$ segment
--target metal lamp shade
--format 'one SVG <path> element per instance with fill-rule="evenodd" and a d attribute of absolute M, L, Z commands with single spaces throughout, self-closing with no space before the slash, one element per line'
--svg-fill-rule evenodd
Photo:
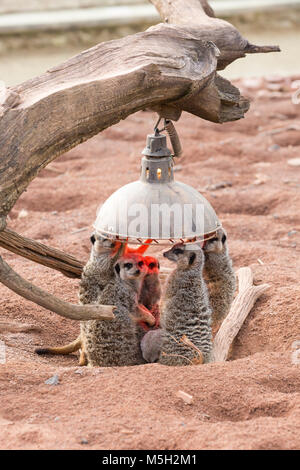
<path fill-rule="evenodd" d="M 94 227 L 97 232 L 107 237 L 125 239 L 132 243 L 141 243 L 147 239 L 151 239 L 163 244 L 197 239 L 202 240 L 215 233 L 221 225 L 212 206 L 199 192 L 190 186 L 183 183 L 174 181 L 173 166 L 173 159 L 166 145 L 166 136 L 158 134 L 148 136 L 146 147 L 143 154 L 140 180 L 125 185 L 112 194 L 104 203 L 98 212 Z"/>

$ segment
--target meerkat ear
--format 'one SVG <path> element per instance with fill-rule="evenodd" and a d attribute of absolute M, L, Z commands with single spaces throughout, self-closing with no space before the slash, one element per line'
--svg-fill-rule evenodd
<path fill-rule="evenodd" d="M 96 240 L 95 236 L 93 233 L 90 238 L 91 243 L 94 244 Z"/>
<path fill-rule="evenodd" d="M 191 253 L 191 254 L 189 258 L 189 265 L 192 265 L 194 263 L 196 256 L 196 254 L 195 253 Z"/>
<path fill-rule="evenodd" d="M 118 262 L 115 266 L 115 270 L 117 274 L 120 274 L 120 266 Z"/>

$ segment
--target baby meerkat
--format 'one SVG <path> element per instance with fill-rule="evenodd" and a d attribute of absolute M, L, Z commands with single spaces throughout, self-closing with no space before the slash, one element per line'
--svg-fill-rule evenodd
<path fill-rule="evenodd" d="M 234 297 L 236 286 L 236 277 L 232 265 L 232 261 L 229 255 L 227 244 L 227 237 L 224 229 L 219 229 L 217 232 L 215 237 L 206 241 L 203 248 L 205 257 L 204 272 L 204 277 L 206 281 L 209 292 L 210 303 L 212 308 L 212 314 L 213 324 L 217 323 L 227 315 Z"/>
<path fill-rule="evenodd" d="M 161 295 L 161 285 L 159 277 L 159 272 L 160 266 L 158 261 L 155 257 L 149 256 L 144 256 L 144 260 L 147 270 L 146 274 L 143 280 L 139 297 L 139 303 L 145 306 L 152 314 L 155 318 L 155 327 L 159 327 L 160 318 L 159 303 Z M 150 329 L 147 325 L 143 324 L 141 326 L 146 330 Z"/>
<path fill-rule="evenodd" d="M 126 366 L 144 363 L 141 351 L 137 331 L 137 321 L 149 321 L 152 326 L 155 322 L 154 318 L 146 308 L 139 309 L 138 298 L 145 271 L 139 256 L 128 255 L 119 259 L 114 267 L 114 278 L 107 283 L 97 300 L 97 303 L 107 305 L 115 305 L 116 309 L 114 313 L 115 317 L 112 321 L 106 322 L 102 321 L 92 320 L 85 322 L 85 326 L 82 330 L 82 340 L 88 363 L 91 366 Z"/>
<path fill-rule="evenodd" d="M 199 244 L 195 243 L 190 245 L 179 243 L 163 254 L 168 259 L 177 263 L 177 267 L 168 278 L 162 310 L 161 324 L 162 328 L 162 338 L 161 353 L 159 359 L 159 363 L 167 365 L 188 365 L 192 363 L 196 363 L 195 349 L 200 350 L 203 357 L 203 362 L 210 362 L 212 358 L 211 309 L 210 307 L 208 293 L 203 277 L 204 255 Z M 194 345 L 194 349 L 181 342 L 183 336 Z"/>
<path fill-rule="evenodd" d="M 119 256 L 122 254 L 122 245 L 120 242 L 103 237 L 97 233 L 93 233 L 90 238 L 92 245 L 90 257 L 83 270 L 80 284 L 79 299 L 81 304 L 88 304 L 95 303 L 107 283 L 114 278 L 114 265 Z M 80 334 L 76 340 L 66 345 L 59 347 L 36 348 L 35 352 L 40 355 L 49 354 L 66 355 L 81 349 L 81 353 L 79 361 L 79 365 L 85 365 L 86 361 Z M 85 328 L 85 322 L 81 322 L 81 330 Z"/>

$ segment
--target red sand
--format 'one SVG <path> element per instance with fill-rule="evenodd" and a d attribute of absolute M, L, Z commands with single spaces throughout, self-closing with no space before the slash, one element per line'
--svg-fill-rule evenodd
<path fill-rule="evenodd" d="M 256 283 L 271 283 L 271 288 L 255 305 L 233 345 L 230 361 L 223 364 L 170 368 L 154 364 L 122 368 L 77 368 L 77 356 L 59 357 L 39 357 L 32 352 L 36 346 L 63 344 L 75 338 L 79 328 L 76 322 L 64 319 L 22 299 L 1 285 L 2 308 L 0 319 L 33 324 L 41 330 L 24 333 L 7 333 L 0 336 L 7 346 L 7 363 L 0 366 L 1 407 L 0 412 L 0 449 L 297 449 L 300 443 L 300 376 L 299 372 L 300 354 L 293 350 L 300 339 L 299 295 L 300 263 L 300 168 L 287 165 L 288 159 L 300 157 L 300 105 L 291 104 L 291 79 L 282 80 L 279 92 L 267 91 L 268 81 L 258 84 L 261 90 L 247 89 L 242 81 L 237 84 L 254 100 L 245 120 L 222 125 L 215 125 L 185 114 L 177 125 L 184 149 L 184 159 L 178 162 L 183 168 L 176 173 L 176 178 L 201 190 L 212 204 L 228 232 L 230 251 L 236 268 L 247 265 L 253 268 Z M 136 179 L 139 173 L 140 153 L 144 146 L 146 134 L 152 131 L 155 115 L 149 112 L 140 112 L 60 157 L 40 173 L 20 199 L 10 215 L 9 227 L 24 235 L 64 250 L 83 260 L 87 260 L 90 247 L 89 237 L 98 205 L 120 186 Z M 78 281 L 70 280 L 60 274 L 1 249 L 1 255 L 25 278 L 69 301 L 77 302 Z M 194 397 L 193 403 L 187 406 L 175 394 L 181 389 Z M 59 375 L 59 386 L 46 385 L 44 381 L 55 374 Z M 233 185 L 217 190 L 204 189 L 224 181 Z M 278 128 L 286 128 L 277 133 L 268 132 Z M 163 265 L 166 261 L 156 251 Z M 287 129 L 298 124 L 298 130 Z"/>

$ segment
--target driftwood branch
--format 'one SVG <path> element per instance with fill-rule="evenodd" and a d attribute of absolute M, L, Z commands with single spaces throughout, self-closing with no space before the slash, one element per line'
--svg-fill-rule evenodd
<path fill-rule="evenodd" d="M 23 257 L 40 264 L 59 271 L 66 276 L 72 278 L 80 278 L 84 266 L 83 262 L 76 259 L 75 257 L 57 249 L 49 247 L 43 244 L 22 236 L 12 230 L 7 228 L 0 232 L 0 246 Z"/>
<path fill-rule="evenodd" d="M 162 19 L 168 25 L 173 25 L 185 27 L 187 31 L 196 34 L 204 40 L 211 41 L 217 46 L 220 52 L 217 68 L 219 70 L 223 69 L 230 63 L 239 58 L 245 57 L 246 54 L 251 53 L 277 52 L 280 51 L 279 46 L 258 46 L 250 44 L 248 40 L 244 38 L 234 26 L 226 21 L 221 19 L 215 18 L 213 11 L 205 0 L 170 0 L 150 0 L 159 12 Z"/>
<path fill-rule="evenodd" d="M 222 323 L 220 328 L 215 337 L 214 342 L 214 362 L 222 362 L 226 361 L 232 343 L 256 301 L 270 286 L 266 284 L 255 286 L 253 284 L 253 275 L 251 270 L 249 267 L 245 267 L 238 270 L 237 274 L 239 282 L 239 290 L 238 294 L 234 300 L 227 316 Z"/>
<path fill-rule="evenodd" d="M 106 305 L 75 305 L 59 299 L 55 296 L 35 286 L 20 276 L 0 257 L 0 282 L 12 290 L 19 295 L 45 308 L 62 316 L 70 319 L 83 321 L 92 319 L 105 320 L 112 320 L 114 317 L 113 313 L 114 307 Z"/>

